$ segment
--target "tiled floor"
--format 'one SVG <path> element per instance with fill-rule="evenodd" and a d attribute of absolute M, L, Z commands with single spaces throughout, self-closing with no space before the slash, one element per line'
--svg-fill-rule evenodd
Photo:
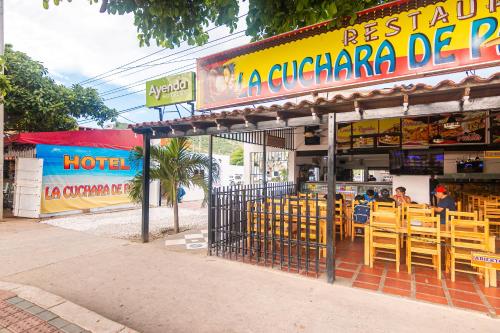
<path fill-rule="evenodd" d="M 437 279 L 436 272 L 429 268 L 417 266 L 413 267 L 412 274 L 408 274 L 406 265 L 401 265 L 399 274 L 393 263 L 376 262 L 373 269 L 363 265 L 363 241 L 359 239 L 353 243 L 349 240 L 337 242 L 336 275 L 341 282 L 347 282 L 353 287 L 365 289 L 376 292 L 395 295 L 428 302 L 446 305 L 488 313 L 492 315 L 500 316 L 500 288 L 484 288 L 484 282 L 473 275 L 463 274 L 457 274 L 455 283 L 451 281 L 449 276 L 443 275 L 442 280 Z"/>

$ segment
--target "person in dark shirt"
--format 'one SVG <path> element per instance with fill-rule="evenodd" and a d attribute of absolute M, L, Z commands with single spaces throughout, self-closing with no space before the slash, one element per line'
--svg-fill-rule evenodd
<path fill-rule="evenodd" d="M 446 224 L 446 210 L 456 211 L 456 207 L 455 202 L 451 196 L 450 197 L 447 190 L 443 185 L 438 185 L 435 189 L 435 196 L 438 201 L 437 206 L 438 207 L 434 207 L 434 211 L 440 215 L 440 224 Z"/>
<path fill-rule="evenodd" d="M 375 201 L 376 194 L 373 189 L 368 189 L 370 190 L 367 190 L 365 195 L 364 196 L 364 200 L 371 202 Z"/>
<path fill-rule="evenodd" d="M 376 199 L 377 202 L 395 202 L 395 200 L 394 199 L 390 197 L 390 193 L 389 190 L 386 189 L 382 189 L 380 192 L 380 196 L 377 198 Z"/>

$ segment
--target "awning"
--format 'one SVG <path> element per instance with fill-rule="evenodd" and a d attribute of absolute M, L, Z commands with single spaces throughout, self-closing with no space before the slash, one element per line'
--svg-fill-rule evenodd
<path fill-rule="evenodd" d="M 487 78 L 476 76 L 469 76 L 459 82 L 444 80 L 433 86 L 427 84 L 399 85 L 389 89 L 377 89 L 365 92 L 343 93 L 324 93 L 297 98 L 295 102 L 289 101 L 283 104 L 264 105 L 235 109 L 229 111 L 215 112 L 188 117 L 157 122 L 146 122 L 128 126 L 137 133 L 152 132 L 152 138 L 204 135 L 232 132 L 239 132 L 320 124 L 322 116 L 332 113 L 337 113 L 337 122 L 365 119 L 376 119 L 386 117 L 394 117 L 415 116 L 436 113 L 446 113 L 496 109 L 500 109 L 500 73 L 496 73 Z"/>
<path fill-rule="evenodd" d="M 129 150 L 136 146 L 142 146 L 142 137 L 129 130 L 88 130 L 84 131 L 69 131 L 47 132 L 40 132 L 22 133 L 11 136 L 5 139 L 5 146 L 13 143 L 22 144 L 44 144 L 51 145 L 74 146 L 79 146 L 105 148 Z"/>

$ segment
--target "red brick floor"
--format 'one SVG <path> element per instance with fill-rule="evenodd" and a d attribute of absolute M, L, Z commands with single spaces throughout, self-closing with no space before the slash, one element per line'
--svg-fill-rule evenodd
<path fill-rule="evenodd" d="M 55 333 L 60 332 L 91 333 L 80 327 L 61 318 L 49 311 L 22 298 L 18 297 L 15 293 L 0 289 L 0 333 Z"/>
<path fill-rule="evenodd" d="M 483 312 L 495 316 L 500 316 L 500 288 L 484 288 L 484 281 L 473 275 L 463 274 L 457 274 L 456 281 L 452 282 L 444 272 L 441 280 L 438 279 L 435 271 L 429 268 L 417 266 L 412 267 L 412 273 L 408 274 L 406 265 L 401 265 L 400 272 L 396 272 L 395 264 L 390 262 L 376 262 L 373 268 L 363 265 L 363 240 L 359 239 L 354 242 L 347 240 L 337 242 L 336 275 L 339 281 L 348 282 L 352 287 L 359 288 L 386 294 L 394 295 L 427 302 Z"/>

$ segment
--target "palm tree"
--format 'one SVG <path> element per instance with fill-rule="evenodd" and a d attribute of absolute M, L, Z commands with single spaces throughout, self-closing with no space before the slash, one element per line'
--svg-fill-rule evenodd
<path fill-rule="evenodd" d="M 191 188 L 194 187 L 199 187 L 203 189 L 205 193 L 204 204 L 208 197 L 208 181 L 207 176 L 209 171 L 210 161 L 208 156 L 202 154 L 190 152 L 188 139 L 184 138 L 174 138 L 165 146 L 151 146 L 151 170 L 150 172 L 151 180 L 159 180 L 162 188 L 162 195 L 166 200 L 168 206 L 173 206 L 174 216 L 174 229 L 175 233 L 179 233 L 179 223 L 177 194 L 179 187 Z M 138 202 L 142 201 L 142 171 L 130 183 L 130 190 L 129 195 L 133 201 Z M 142 147 L 136 147 L 132 150 L 131 159 L 136 162 L 140 161 L 143 156 L 143 151 Z M 220 168 L 217 162 L 213 159 L 212 176 L 215 181 L 218 180 Z"/>

